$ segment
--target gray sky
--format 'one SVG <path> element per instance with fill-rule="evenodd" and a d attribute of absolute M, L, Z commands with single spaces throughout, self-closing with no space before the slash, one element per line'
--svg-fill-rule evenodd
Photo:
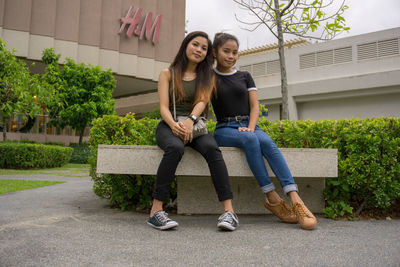
<path fill-rule="evenodd" d="M 235 19 L 235 13 L 242 19 L 248 16 L 248 11 L 244 11 L 232 0 L 186 0 L 186 9 L 187 31 L 202 30 L 209 34 L 212 40 L 215 33 L 222 31 L 231 33 L 237 36 L 240 42 L 240 50 L 241 50 L 278 42 L 265 26 L 261 26 L 257 31 L 251 32 L 241 29 L 246 26 L 242 24 Z M 344 14 L 346 21 L 346 25 L 351 28 L 349 33 L 344 33 L 335 38 L 341 38 L 349 36 L 372 32 L 396 27 L 400 27 L 400 0 L 346 0 L 346 4 L 350 7 Z M 296 38 L 295 36 L 288 36 L 285 40 Z"/>

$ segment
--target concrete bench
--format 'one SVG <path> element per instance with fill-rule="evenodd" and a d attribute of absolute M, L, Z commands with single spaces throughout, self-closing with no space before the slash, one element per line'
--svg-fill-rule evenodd
<path fill-rule="evenodd" d="M 325 184 L 325 178 L 332 177 L 337 177 L 337 149 L 280 148 L 281 152 L 285 158 L 299 188 L 300 196 L 312 212 L 320 213 L 325 206 L 323 195 Z M 193 149 L 186 147 L 185 152 L 176 172 L 177 180 L 177 214 L 220 214 L 222 207 L 217 198 L 211 179 L 208 166 L 203 157 Z M 155 175 L 164 152 L 156 146 L 108 145 L 98 145 L 97 174 L 132 174 Z M 249 168 L 243 151 L 237 148 L 221 147 L 230 177 L 231 187 L 234 197 L 233 202 L 235 210 L 238 214 L 263 214 L 268 213 L 263 206 L 263 195 Z M 266 165 L 269 173 L 280 195 L 283 196 L 281 187 L 267 163 Z"/>

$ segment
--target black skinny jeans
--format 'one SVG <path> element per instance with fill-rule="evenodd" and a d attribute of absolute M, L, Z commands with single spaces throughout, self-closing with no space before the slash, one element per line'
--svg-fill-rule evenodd
<path fill-rule="evenodd" d="M 153 194 L 153 198 L 164 202 L 166 201 L 171 184 L 174 179 L 177 167 L 184 153 L 184 145 L 182 140 L 173 134 L 171 129 L 163 120 L 157 125 L 156 136 L 156 141 L 159 147 L 164 150 L 164 154 L 158 169 L 157 174 L 155 188 Z M 233 195 L 231 191 L 228 173 L 222 154 L 214 138 L 211 134 L 207 134 L 192 140 L 193 142 L 186 144 L 200 153 L 207 161 L 210 171 L 213 183 L 217 193 L 219 201 L 223 201 L 228 199 L 232 199 Z"/>

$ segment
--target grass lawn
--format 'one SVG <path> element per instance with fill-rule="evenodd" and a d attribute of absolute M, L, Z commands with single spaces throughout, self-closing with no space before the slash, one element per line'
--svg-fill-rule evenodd
<path fill-rule="evenodd" d="M 23 180 L 12 180 L 0 179 L 0 194 L 2 194 L 12 192 L 29 189 L 35 188 L 52 185 L 57 184 L 63 183 L 65 182 L 57 181 L 43 181 Z"/>
<path fill-rule="evenodd" d="M 89 175 L 82 175 L 82 172 L 87 172 L 89 169 L 90 164 L 74 164 L 70 163 L 60 167 L 56 168 L 42 169 L 29 169 L 25 170 L 21 169 L 0 169 L 0 175 L 21 175 L 28 174 L 26 175 L 33 174 L 48 174 L 60 176 L 75 177 L 86 177 Z"/>

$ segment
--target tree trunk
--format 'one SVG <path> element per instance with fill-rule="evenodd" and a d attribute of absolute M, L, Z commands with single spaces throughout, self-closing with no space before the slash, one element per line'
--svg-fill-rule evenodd
<path fill-rule="evenodd" d="M 85 125 L 84 127 L 80 129 L 79 144 L 80 146 L 82 144 L 83 136 L 85 128 Z"/>
<path fill-rule="evenodd" d="M 4 115 L 3 118 L 3 141 L 4 141 L 8 140 L 6 138 L 6 120 Z"/>
<path fill-rule="evenodd" d="M 284 48 L 284 41 L 282 29 L 281 19 L 281 15 L 279 9 L 279 0 L 274 0 L 274 7 L 275 7 L 278 38 L 278 50 L 281 72 L 281 82 L 282 104 L 282 115 L 281 119 L 284 120 L 288 120 L 289 118 L 288 101 L 288 92 L 287 77 L 285 61 Z"/>
<path fill-rule="evenodd" d="M 45 110 L 43 114 L 43 131 L 44 135 L 47 135 L 47 111 Z"/>

